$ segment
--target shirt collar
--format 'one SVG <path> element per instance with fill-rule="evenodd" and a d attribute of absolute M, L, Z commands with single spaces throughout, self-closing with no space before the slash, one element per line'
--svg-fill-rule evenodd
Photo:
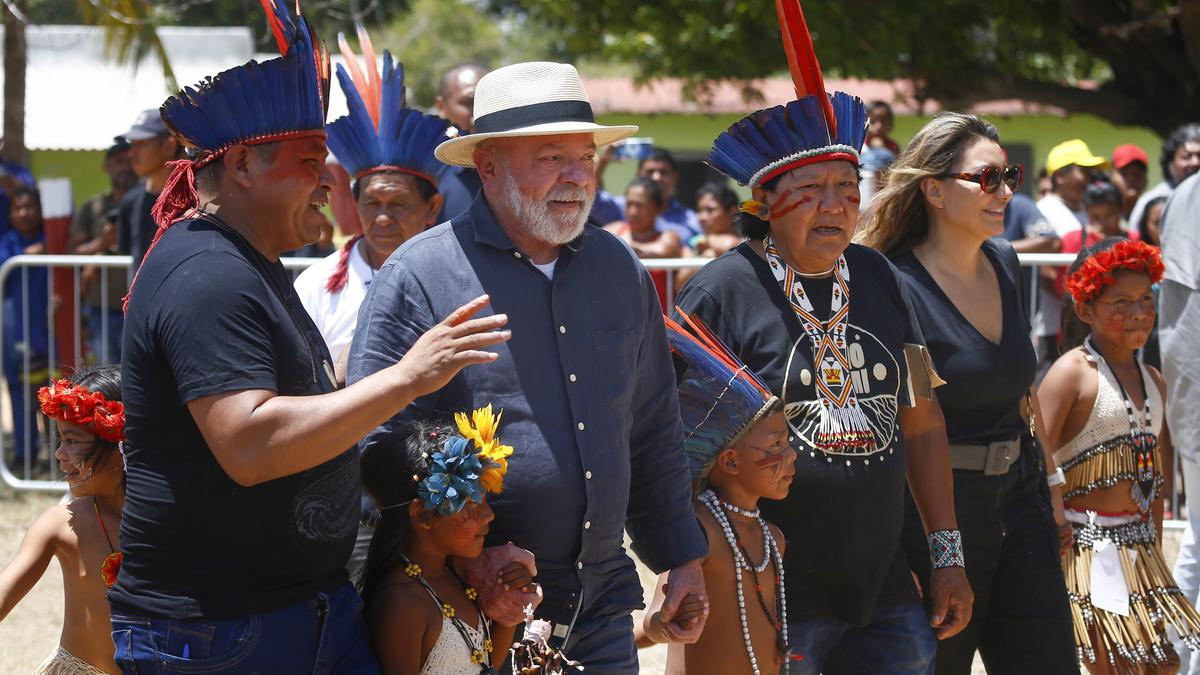
<path fill-rule="evenodd" d="M 505 251 L 517 250 L 515 245 L 499 224 L 487 202 L 482 189 L 477 195 L 470 208 L 467 212 L 474 227 L 474 241 Z M 565 248 L 573 252 L 577 252 L 581 249 L 588 234 L 588 229 L 586 225 L 583 232 L 572 241 L 565 244 Z"/>

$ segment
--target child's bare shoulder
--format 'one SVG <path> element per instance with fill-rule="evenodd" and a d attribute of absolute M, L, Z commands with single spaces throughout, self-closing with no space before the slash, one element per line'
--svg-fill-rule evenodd
<path fill-rule="evenodd" d="M 774 524 L 768 521 L 767 523 L 771 534 L 775 541 L 781 553 L 782 553 L 786 546 L 786 539 L 781 529 Z"/>
<path fill-rule="evenodd" d="M 1083 347 L 1078 347 L 1068 351 L 1059 357 L 1052 365 L 1043 381 L 1041 388 L 1056 392 L 1060 394 L 1066 391 L 1079 391 L 1087 380 L 1085 376 L 1096 369 Z M 1042 395 L 1039 389 L 1039 397 Z"/>
<path fill-rule="evenodd" d="M 724 536 L 723 532 L 720 525 L 706 506 L 697 499 L 693 499 L 693 509 L 707 536 L 709 544 L 709 552 L 705 557 L 705 561 L 712 556 L 714 549 L 714 542 L 722 541 Z"/>
<path fill-rule="evenodd" d="M 371 604 L 378 608 L 378 617 L 384 626 L 402 626 L 408 631 L 417 626 L 428 627 L 442 623 L 442 615 L 434 605 L 429 592 L 414 579 L 402 572 L 392 573 L 382 580 L 374 591 Z"/>

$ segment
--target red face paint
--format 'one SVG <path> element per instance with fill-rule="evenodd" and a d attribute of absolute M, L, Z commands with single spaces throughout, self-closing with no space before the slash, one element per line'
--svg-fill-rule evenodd
<path fill-rule="evenodd" d="M 791 203 L 783 206 L 788 197 L 793 193 L 793 189 L 787 189 L 781 193 L 780 197 L 769 208 L 769 216 L 773 218 L 780 218 L 790 213 L 801 206 L 812 201 L 814 197 L 808 196 L 802 197 Z"/>
<path fill-rule="evenodd" d="M 861 199 L 860 197 L 848 195 L 846 198 L 850 203 L 857 205 L 861 203 Z"/>

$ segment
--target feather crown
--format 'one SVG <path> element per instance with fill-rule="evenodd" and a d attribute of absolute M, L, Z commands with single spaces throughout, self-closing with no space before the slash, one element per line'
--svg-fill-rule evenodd
<path fill-rule="evenodd" d="M 735 444 L 746 431 L 776 408 L 778 400 L 758 376 L 739 360 L 703 323 L 677 309 L 691 331 L 665 316 L 668 338 L 675 366 L 681 417 L 685 438 L 685 448 L 692 478 L 700 485 L 705 481 L 720 451 Z"/>
<path fill-rule="evenodd" d="M 395 171 L 421 177 L 436 186 L 438 178 L 449 167 L 436 159 L 434 149 L 445 139 L 449 121 L 406 107 L 403 64 L 395 63 L 389 51 L 384 50 L 382 76 L 377 66 L 374 48 L 364 28 L 360 25 L 357 29 L 365 67 L 361 67 L 358 59 L 343 36 L 339 33 L 339 46 L 347 65 L 337 64 L 337 78 L 347 100 L 350 113 L 328 124 L 328 143 L 331 151 L 356 180 L 372 173 Z"/>
<path fill-rule="evenodd" d="M 706 162 L 744 186 L 757 187 L 792 169 L 817 162 L 842 159 L 858 164 L 867 129 L 867 112 L 862 99 L 842 92 L 826 93 L 823 78 L 808 29 L 798 0 L 775 0 L 784 47 L 797 98 L 788 104 L 759 110 L 738 121 L 717 137 Z"/>
<path fill-rule="evenodd" d="M 300 13 L 298 0 L 294 19 L 289 13 L 284 0 L 261 0 L 281 55 L 261 63 L 255 61 L 227 70 L 184 89 L 166 100 L 160 109 L 164 122 L 184 143 L 198 152 L 194 169 L 211 161 L 236 144 L 263 143 L 308 135 L 323 135 L 328 104 L 329 80 L 329 57 L 326 48 Z"/>

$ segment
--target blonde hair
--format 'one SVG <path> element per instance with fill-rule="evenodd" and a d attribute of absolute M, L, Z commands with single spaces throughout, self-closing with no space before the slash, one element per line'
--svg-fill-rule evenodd
<path fill-rule="evenodd" d="M 884 187 L 875 194 L 862 218 L 856 238 L 858 242 L 889 255 L 905 250 L 923 241 L 928 235 L 930 222 L 921 185 L 926 178 L 941 177 L 953 172 L 975 139 L 986 139 L 999 143 L 999 135 L 995 126 L 974 115 L 950 112 L 937 115 L 916 134 L 886 173 Z"/>

